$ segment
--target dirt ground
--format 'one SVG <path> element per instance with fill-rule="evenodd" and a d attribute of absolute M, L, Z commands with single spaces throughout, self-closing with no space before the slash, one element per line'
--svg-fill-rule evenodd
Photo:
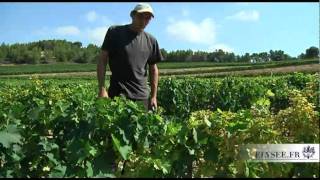
<path fill-rule="evenodd" d="M 246 70 L 242 70 L 227 72 L 204 73 L 198 73 L 188 74 L 188 76 L 193 76 L 191 75 L 200 76 L 207 76 L 214 75 L 212 76 L 218 75 L 216 76 L 233 75 L 270 75 L 274 73 L 278 74 L 281 73 L 286 74 L 284 73 L 301 72 L 319 72 L 320 74 L 320 64 L 307 64 L 309 65 L 289 66 L 284 67 L 268 68 L 260 69 Z M 66 77 L 73 76 L 71 77 L 78 76 L 96 76 L 96 72 L 69 72 L 67 73 L 49 73 L 33 74 L 11 75 L 1 75 L 0 77 L 27 77 L 31 76 L 52 77 Z M 159 69 L 160 75 L 167 76 L 174 76 L 169 74 L 171 73 L 169 72 L 176 72 L 171 69 Z M 196 68 L 190 68 L 186 69 L 180 69 L 176 70 L 177 72 L 186 71 L 191 71 L 196 72 Z M 106 75 L 110 75 L 112 73 L 108 71 L 107 70 Z M 184 76 L 184 74 L 180 74 L 178 75 L 173 75 L 176 76 Z"/>

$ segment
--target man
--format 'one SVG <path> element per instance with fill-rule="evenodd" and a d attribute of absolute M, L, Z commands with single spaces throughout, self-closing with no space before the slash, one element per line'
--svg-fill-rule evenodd
<path fill-rule="evenodd" d="M 154 16 L 153 10 L 149 4 L 144 3 L 140 3 L 131 11 L 130 15 L 132 19 L 132 23 L 127 25 L 117 26 L 111 26 L 107 31 L 101 50 L 100 59 L 97 66 L 97 72 L 99 87 L 98 97 L 108 97 L 112 98 L 116 96 L 124 95 L 129 99 L 142 102 L 147 110 L 157 108 L 157 97 L 158 75 L 158 69 L 156 63 L 163 60 L 157 40 L 150 34 L 144 31 L 149 22 Z M 112 74 L 110 78 L 110 85 L 107 93 L 105 87 L 105 77 L 106 65 L 108 62 Z M 149 65 L 149 69 L 151 90 L 151 94 L 150 99 L 147 84 L 147 65 Z"/>

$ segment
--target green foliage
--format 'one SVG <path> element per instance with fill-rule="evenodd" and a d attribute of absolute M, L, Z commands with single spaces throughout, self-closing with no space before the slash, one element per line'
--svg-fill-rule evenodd
<path fill-rule="evenodd" d="M 37 78 L 20 83 L 8 82 L 0 82 L 0 177 L 158 177 L 162 178 L 175 177 L 319 177 L 319 163 L 303 163 L 252 163 L 239 159 L 239 147 L 244 144 L 307 143 L 319 143 L 319 104 L 315 104 L 316 100 L 318 75 L 304 75 L 298 73 L 290 76 L 261 78 L 239 78 L 231 77 L 220 79 L 199 79 L 195 78 L 175 79 L 161 79 L 158 98 L 161 111 L 155 112 L 146 112 L 142 104 L 136 103 L 123 97 L 117 97 L 113 99 L 96 98 L 96 81 L 41 80 Z M 276 106 L 284 103 L 288 106 Z"/>
<path fill-rule="evenodd" d="M 159 104 L 165 108 L 165 112 L 169 115 L 179 114 L 180 116 L 185 117 L 194 111 L 204 109 L 217 110 L 217 108 L 224 110 L 236 111 L 249 108 L 258 100 L 264 97 L 265 93 L 269 91 L 273 92 L 276 95 L 270 98 L 271 108 L 272 112 L 276 112 L 287 107 L 289 103 L 289 93 L 294 89 L 298 89 L 300 90 L 305 88 L 309 82 L 317 83 L 315 81 L 318 75 L 304 75 L 301 73 L 296 73 L 291 75 L 276 77 L 241 78 L 233 77 L 229 77 L 218 79 L 203 78 L 203 79 L 191 77 L 186 77 L 177 79 L 171 78 L 159 82 L 159 96 L 164 98 L 159 98 Z M 314 96 L 312 102 L 315 102 L 317 97 L 318 96 Z M 318 92 L 314 89 L 317 87 L 313 87 L 313 91 Z"/>

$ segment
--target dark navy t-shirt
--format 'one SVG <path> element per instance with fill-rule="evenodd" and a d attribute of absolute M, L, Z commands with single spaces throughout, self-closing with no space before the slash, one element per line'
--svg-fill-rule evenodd
<path fill-rule="evenodd" d="M 150 34 L 143 31 L 138 33 L 130 29 L 129 25 L 124 25 L 120 26 L 111 26 L 107 32 L 101 49 L 108 51 L 109 57 L 109 66 L 112 74 L 110 80 L 110 85 L 108 91 L 110 97 L 118 96 L 121 94 L 133 99 L 147 99 L 149 95 L 149 91 L 147 85 L 147 64 L 154 64 L 158 62 L 163 60 L 159 47 L 157 40 Z"/>

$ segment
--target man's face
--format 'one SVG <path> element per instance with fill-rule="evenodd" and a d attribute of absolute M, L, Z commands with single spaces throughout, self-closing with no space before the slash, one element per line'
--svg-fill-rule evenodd
<path fill-rule="evenodd" d="M 148 24 L 152 17 L 152 14 L 147 12 L 143 12 L 145 13 L 135 13 L 134 18 L 134 22 L 137 26 L 138 27 L 142 29 L 144 29 Z"/>

